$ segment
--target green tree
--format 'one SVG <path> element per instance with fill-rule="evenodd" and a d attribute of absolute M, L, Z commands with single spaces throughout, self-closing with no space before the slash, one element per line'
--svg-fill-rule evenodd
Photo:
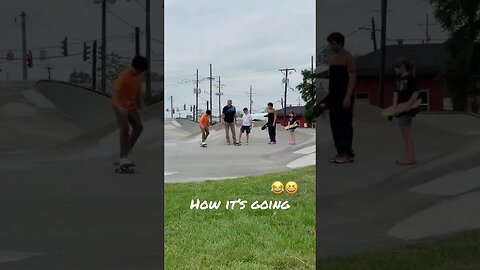
<path fill-rule="evenodd" d="M 480 65 L 478 59 L 480 59 L 480 46 L 479 42 L 480 32 L 480 2 L 477 0 L 429 0 L 435 10 L 435 16 L 441 25 L 449 34 L 449 38 L 446 44 L 446 52 L 447 58 L 445 68 L 441 75 L 445 82 L 451 97 L 453 105 L 455 110 L 464 110 L 466 105 L 469 104 L 469 109 L 473 112 L 478 113 L 478 108 L 477 97 L 479 94 Z"/>
<path fill-rule="evenodd" d="M 315 82 L 313 79 L 313 75 L 311 70 L 306 69 L 301 71 L 303 78 L 302 83 L 296 86 L 296 88 L 301 94 L 302 99 L 306 102 L 304 111 L 305 117 L 308 127 L 311 127 L 311 123 L 314 121 L 314 117 L 313 110 L 316 100 L 316 91 Z"/>

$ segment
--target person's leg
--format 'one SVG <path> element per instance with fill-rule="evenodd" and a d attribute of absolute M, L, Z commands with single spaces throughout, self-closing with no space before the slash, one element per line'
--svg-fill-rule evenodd
<path fill-rule="evenodd" d="M 240 130 L 238 142 L 241 143 L 241 141 L 242 135 L 245 130 L 243 126 L 240 128 Z"/>
<path fill-rule="evenodd" d="M 273 142 L 276 143 L 276 126 L 275 124 L 272 128 L 272 132 Z"/>
<path fill-rule="evenodd" d="M 200 127 L 202 135 L 202 143 L 204 143 L 206 139 L 206 133 L 205 128 L 201 127 Z"/>
<path fill-rule="evenodd" d="M 237 143 L 236 138 L 236 134 L 235 127 L 236 129 L 235 123 L 230 123 L 231 133 L 232 131 L 232 137 L 233 143 Z"/>
<path fill-rule="evenodd" d="M 246 144 L 250 143 L 249 142 L 249 132 L 247 132 L 246 135 Z"/>
<path fill-rule="evenodd" d="M 228 144 L 230 144 L 229 129 L 229 124 L 226 122 L 224 122 L 224 127 L 226 136 L 226 140 Z"/>
<path fill-rule="evenodd" d="M 207 127 L 209 126 L 205 127 L 205 140 L 204 143 L 208 137 L 210 133 L 209 131 L 209 127 Z"/>
<path fill-rule="evenodd" d="M 129 151 L 133 148 L 137 141 L 140 135 L 143 131 L 143 125 L 141 117 L 139 111 L 136 109 L 129 111 L 128 118 L 129 122 L 132 127 L 132 130 L 129 142 Z"/>
<path fill-rule="evenodd" d="M 412 129 L 411 127 L 407 127 L 405 131 L 406 135 L 407 149 L 407 153 L 406 158 L 407 156 L 407 161 L 411 162 L 415 162 L 416 161 L 415 156 L 414 142 Z"/>
<path fill-rule="evenodd" d="M 120 113 L 117 108 L 113 106 L 113 108 L 115 115 L 116 116 L 119 128 L 119 137 L 120 153 L 120 157 L 125 157 L 128 155 L 129 147 L 129 128 L 128 113 Z"/>
<path fill-rule="evenodd" d="M 344 109 L 343 116 L 344 127 L 343 128 L 343 152 L 347 155 L 353 157 L 353 147 L 352 149 L 353 141 L 353 125 L 352 127 L 353 119 L 353 105 L 352 103 L 352 107 L 347 109 Z"/>
<path fill-rule="evenodd" d="M 334 145 L 337 151 L 337 156 L 341 155 L 340 148 L 340 133 L 339 122 L 341 121 L 339 113 L 338 106 L 334 105 L 336 106 L 331 106 L 330 110 L 329 111 L 330 124 L 332 135 L 334 141 Z"/>
<path fill-rule="evenodd" d="M 268 130 L 270 141 L 271 144 L 274 140 L 274 138 L 273 131 L 274 133 L 273 129 L 273 126 L 269 125 L 268 126 Z"/>

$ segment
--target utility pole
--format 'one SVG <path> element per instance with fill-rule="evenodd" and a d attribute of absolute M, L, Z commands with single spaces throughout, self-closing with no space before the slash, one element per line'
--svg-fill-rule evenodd
<path fill-rule="evenodd" d="M 92 52 L 92 89 L 95 90 L 96 90 L 96 83 L 97 75 L 96 71 L 97 61 L 97 40 L 93 41 Z"/>
<path fill-rule="evenodd" d="M 173 120 L 173 96 L 170 97 L 171 101 L 171 110 L 170 108 L 171 113 L 171 117 Z"/>
<path fill-rule="evenodd" d="M 26 22 L 25 18 L 26 16 L 25 12 L 23 12 L 21 13 L 22 21 L 22 52 L 23 56 L 22 57 L 23 75 L 23 79 L 24 81 L 28 80 L 27 61 L 27 49 L 26 30 Z"/>
<path fill-rule="evenodd" d="M 287 115 L 286 111 L 287 107 L 286 102 L 287 102 L 287 98 L 288 82 L 288 75 L 291 70 L 292 70 L 296 72 L 297 71 L 293 68 L 286 68 L 284 69 L 280 69 L 281 72 L 285 71 L 285 84 L 284 101 L 283 99 L 284 105 L 283 107 L 284 111 L 284 125 L 286 126 L 287 120 L 286 115 Z"/>
<path fill-rule="evenodd" d="M 151 103 L 152 102 L 151 81 L 151 31 L 150 10 L 151 6 L 150 4 L 150 0 L 146 0 L 145 8 L 146 10 L 146 56 L 148 63 L 146 74 L 146 95 L 147 103 Z"/>
<path fill-rule="evenodd" d="M 249 104 L 250 104 L 249 109 L 250 115 L 252 112 L 252 103 L 253 105 L 252 96 L 252 87 L 250 84 L 250 90 L 249 95 L 250 99 Z"/>
<path fill-rule="evenodd" d="M 52 69 L 49 64 L 49 60 L 47 58 L 47 64 L 48 76 L 48 80 L 51 80 L 51 71 Z"/>
<path fill-rule="evenodd" d="M 223 94 L 221 91 L 222 86 L 225 86 L 221 84 L 220 76 L 219 75 L 218 86 L 219 92 L 215 94 L 218 95 L 219 99 L 219 117 L 221 117 L 221 97 Z"/>
<path fill-rule="evenodd" d="M 428 12 L 426 15 L 426 23 L 424 24 L 420 24 L 420 23 L 417 25 L 421 26 L 425 26 L 426 28 L 426 40 L 425 38 L 426 43 L 426 45 L 427 43 L 428 45 L 431 40 L 431 38 L 429 32 L 429 26 L 433 26 L 438 24 L 434 23 L 430 23 L 429 18 Z"/>
<path fill-rule="evenodd" d="M 198 75 L 198 70 L 197 68 L 196 77 L 196 86 L 195 91 L 196 97 L 195 114 L 195 121 L 198 121 L 199 120 L 198 115 L 198 100 L 199 90 L 198 86 L 199 82 Z"/>
<path fill-rule="evenodd" d="M 376 30 L 377 32 L 376 28 L 375 19 L 372 15 L 371 19 L 372 31 L 371 33 L 373 42 L 374 50 L 375 51 L 377 51 L 378 47 L 377 47 Z"/>
<path fill-rule="evenodd" d="M 375 20 L 373 16 L 371 18 L 371 28 L 360 27 L 359 29 L 362 30 L 366 30 L 371 31 L 371 38 L 373 42 L 374 51 L 376 51 L 378 50 L 377 46 L 376 33 L 378 30 L 376 29 Z"/>
<path fill-rule="evenodd" d="M 106 3 L 107 5 L 106 0 L 102 0 L 102 36 L 101 57 L 101 91 L 106 94 Z"/>
<path fill-rule="evenodd" d="M 379 79 L 380 101 L 380 107 L 384 109 L 384 98 L 385 80 L 384 75 L 385 77 L 385 72 L 386 50 L 386 38 L 387 16 L 387 0 L 382 0 L 381 3 L 381 19 L 382 17 L 381 24 L 381 54 L 380 69 L 379 73 L 380 73 Z"/>
<path fill-rule="evenodd" d="M 135 54 L 136 56 L 140 55 L 140 27 L 135 27 Z"/>
<path fill-rule="evenodd" d="M 210 64 L 210 77 L 208 78 L 210 82 L 210 106 L 212 106 L 213 102 L 212 104 L 212 82 L 214 79 L 212 76 L 212 64 Z M 210 122 L 212 122 L 212 113 L 210 116 Z M 209 108 L 207 102 L 207 109 Z M 211 107 L 210 109 L 212 111 Z"/>

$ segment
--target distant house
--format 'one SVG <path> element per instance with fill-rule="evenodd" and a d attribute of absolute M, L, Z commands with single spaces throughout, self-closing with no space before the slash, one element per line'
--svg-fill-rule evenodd
<path fill-rule="evenodd" d="M 452 104 L 445 83 L 439 76 L 446 60 L 445 48 L 445 44 L 407 44 L 403 45 L 391 45 L 387 46 L 386 55 L 386 68 L 385 79 L 384 102 L 385 107 L 392 104 L 396 78 L 394 71 L 394 62 L 399 57 L 406 57 L 414 61 L 415 65 L 415 73 L 422 103 L 420 109 L 424 111 L 441 111 L 452 110 Z M 380 106 L 379 78 L 380 51 L 375 51 L 357 58 L 357 83 L 355 89 L 355 96 L 357 101 L 364 101 L 376 106 Z M 319 74 L 320 78 L 328 79 L 328 70 Z"/>
<path fill-rule="evenodd" d="M 304 112 L 306 107 L 302 106 L 290 106 L 286 108 L 286 112 L 287 116 L 286 117 L 288 122 L 288 114 L 291 110 L 292 111 L 294 112 L 297 120 L 299 121 L 300 127 L 304 127 L 305 121 Z M 281 109 L 277 109 L 277 123 L 285 126 L 284 110 L 283 108 Z"/>

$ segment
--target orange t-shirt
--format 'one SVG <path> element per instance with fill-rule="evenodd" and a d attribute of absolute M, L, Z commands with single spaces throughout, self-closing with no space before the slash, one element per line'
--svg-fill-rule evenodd
<path fill-rule="evenodd" d="M 141 87 L 143 79 L 143 75 L 134 75 L 131 69 L 127 69 L 120 73 L 120 74 L 114 85 L 112 95 L 112 100 L 113 104 L 117 107 L 123 107 L 128 109 L 132 109 L 136 107 L 136 100 L 139 95 L 141 95 Z"/>
<path fill-rule="evenodd" d="M 201 127 L 208 127 L 209 121 L 209 116 L 207 114 L 203 114 L 200 119 L 200 123 Z"/>

